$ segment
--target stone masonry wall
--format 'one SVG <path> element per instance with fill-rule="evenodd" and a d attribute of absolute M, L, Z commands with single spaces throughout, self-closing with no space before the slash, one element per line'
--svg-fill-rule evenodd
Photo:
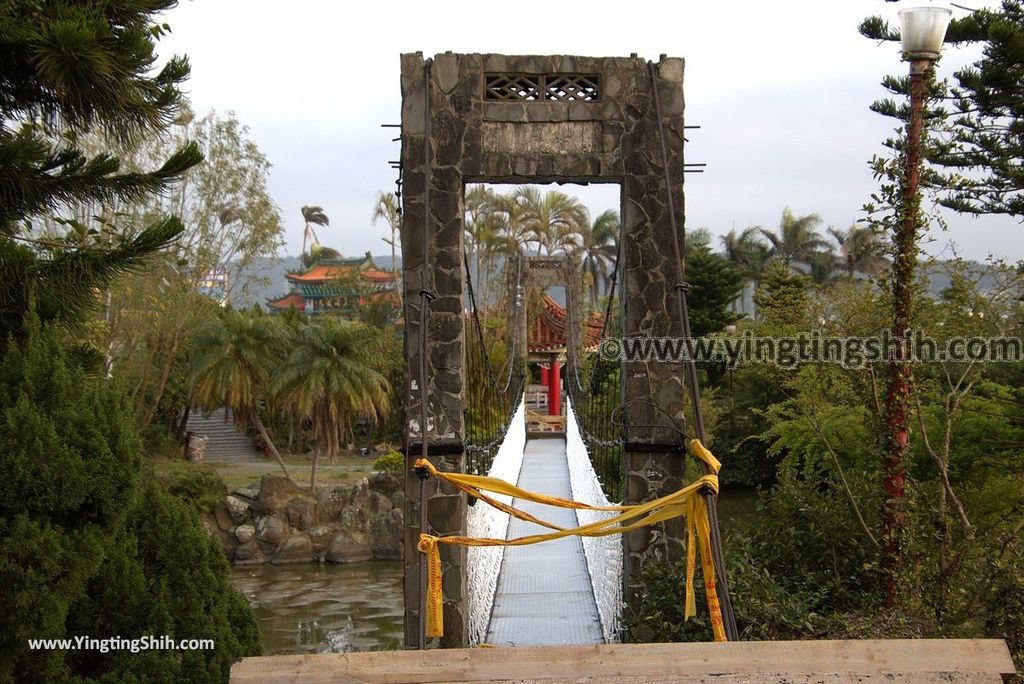
<path fill-rule="evenodd" d="M 350 485 L 321 487 L 315 495 L 280 476 L 264 475 L 259 488 L 236 488 L 210 513 L 202 517 L 207 530 L 219 539 L 229 560 L 239 565 L 307 563 L 314 562 L 345 563 L 373 560 L 400 560 L 402 556 L 404 489 L 395 477 L 383 473 L 363 478 Z"/>

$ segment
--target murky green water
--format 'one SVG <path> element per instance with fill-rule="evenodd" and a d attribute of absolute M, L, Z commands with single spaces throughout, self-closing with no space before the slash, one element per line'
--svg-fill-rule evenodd
<path fill-rule="evenodd" d="M 261 631 L 266 655 L 401 649 L 403 645 L 402 563 L 376 561 L 344 565 L 309 565 L 237 567 L 231 569 L 232 582 L 250 600 Z M 719 501 L 723 528 L 749 525 L 755 517 L 755 492 L 734 490 L 723 494 Z"/>
<path fill-rule="evenodd" d="M 310 565 L 234 567 L 231 572 L 232 582 L 250 600 L 263 637 L 265 655 L 401 649 L 403 644 L 402 564 L 397 562 L 367 562 L 345 565 Z"/>

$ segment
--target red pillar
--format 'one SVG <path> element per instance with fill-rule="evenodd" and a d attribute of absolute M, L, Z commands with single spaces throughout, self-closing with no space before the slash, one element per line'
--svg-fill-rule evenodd
<path fill-rule="evenodd" d="M 549 415 L 556 416 L 560 415 L 560 363 L 556 358 L 551 365 L 549 391 Z"/>
<path fill-rule="evenodd" d="M 540 384 L 544 385 L 545 387 L 549 387 L 549 368 L 541 363 L 540 368 Z"/>

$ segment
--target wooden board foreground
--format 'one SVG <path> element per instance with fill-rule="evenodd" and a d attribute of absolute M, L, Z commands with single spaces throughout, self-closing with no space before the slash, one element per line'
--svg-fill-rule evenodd
<path fill-rule="evenodd" d="M 272 682 L 363 682 L 377 684 L 456 682 L 512 682 L 652 684 L 666 682 L 712 682 L 723 684 L 746 682 L 784 682 L 791 684 L 873 682 L 1001 682 L 1001 674 L 1013 673 L 1015 668 L 1004 640 L 865 640 L 861 641 L 810 641 L 603 645 L 401 651 L 258 657 L 243 659 L 232 668 L 231 682 L 241 684 Z"/>

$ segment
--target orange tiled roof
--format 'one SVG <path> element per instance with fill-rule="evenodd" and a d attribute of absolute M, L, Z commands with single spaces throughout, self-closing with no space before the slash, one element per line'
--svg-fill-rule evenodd
<path fill-rule="evenodd" d="M 286 277 L 289 281 L 299 283 L 318 283 L 336 279 L 349 271 L 353 267 L 349 266 L 317 264 L 305 272 L 301 273 L 286 273 Z"/>
<path fill-rule="evenodd" d="M 566 310 L 550 297 L 545 295 L 543 301 L 543 308 L 540 316 L 535 323 L 529 326 L 528 343 L 528 350 L 532 352 L 549 351 L 566 347 L 566 322 L 567 314 Z M 585 349 L 590 350 L 597 349 L 603 328 L 603 315 L 594 311 L 583 324 L 583 345 Z"/>
<path fill-rule="evenodd" d="M 316 264 L 308 270 L 302 273 L 286 273 L 286 278 L 292 283 L 322 283 L 339 278 L 350 272 L 354 266 L 350 264 L 337 265 L 333 264 Z M 384 271 L 371 267 L 361 271 L 360 276 L 367 281 L 377 283 L 389 283 L 397 280 L 397 274 Z"/>
<path fill-rule="evenodd" d="M 268 301 L 266 305 L 280 309 L 287 309 L 293 306 L 300 310 L 304 309 L 305 301 L 301 294 L 295 293 L 291 293 L 283 297 L 273 300 Z"/>
<path fill-rule="evenodd" d="M 361 272 L 361 276 L 365 279 L 372 282 L 379 282 L 388 283 L 397 280 L 397 274 L 395 273 L 383 271 L 373 268 L 367 268 Z"/>

